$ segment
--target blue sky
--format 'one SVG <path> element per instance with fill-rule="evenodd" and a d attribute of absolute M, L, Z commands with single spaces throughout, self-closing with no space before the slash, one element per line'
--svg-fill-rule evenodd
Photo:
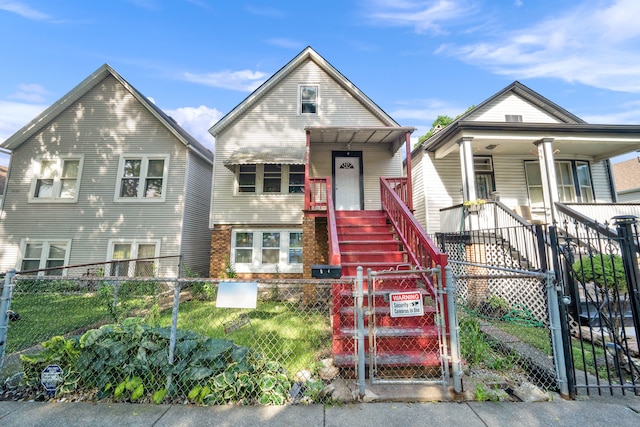
<path fill-rule="evenodd" d="M 415 138 L 427 132 L 438 114 L 455 116 L 517 80 L 590 123 L 640 124 L 640 0 L 396 0 L 250 1 L 177 0 L 0 0 L 0 142 L 7 138 L 106 62 L 207 146 L 214 146 L 207 129 L 308 45 L 312 47 L 403 126 L 416 126 Z M 7 157 L 0 153 L 0 164 L 7 164 Z"/>

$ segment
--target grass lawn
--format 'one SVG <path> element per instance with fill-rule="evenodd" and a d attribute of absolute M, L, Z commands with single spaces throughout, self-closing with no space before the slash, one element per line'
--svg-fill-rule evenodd
<path fill-rule="evenodd" d="M 6 354 L 25 349 L 47 340 L 56 335 L 63 335 L 80 328 L 86 327 L 108 318 L 107 312 L 100 304 L 97 297 L 93 294 L 67 294 L 51 293 L 45 294 L 40 293 L 36 294 L 14 294 L 10 308 L 20 315 L 20 320 L 9 322 Z"/>
<path fill-rule="evenodd" d="M 253 310 L 216 308 L 215 301 L 203 301 L 193 300 L 179 304 L 178 329 L 189 330 L 214 338 L 222 338 L 232 340 L 237 344 L 261 351 L 267 359 L 278 362 L 287 369 L 289 376 L 293 376 L 302 369 L 312 370 L 320 359 L 331 356 L 331 332 L 329 322 L 329 314 L 327 310 L 301 309 L 297 303 L 274 301 L 259 301 L 257 308 Z M 251 322 L 238 329 L 225 334 L 224 325 L 238 319 L 242 313 L 247 314 Z M 171 322 L 171 311 L 167 310 L 160 314 L 160 326 L 169 326 Z"/>
<path fill-rule="evenodd" d="M 591 344 L 586 340 L 582 346 L 579 339 L 573 338 L 571 340 L 574 366 L 578 370 L 585 371 L 593 375 L 596 375 L 596 360 L 597 364 L 598 376 L 603 379 L 607 378 L 606 366 L 604 365 L 605 351 L 599 344 Z M 494 323 L 498 328 L 515 336 L 530 345 L 544 352 L 545 354 L 552 355 L 552 351 L 550 339 L 550 333 L 547 327 L 536 327 L 514 324 L 514 323 L 498 321 Z"/>

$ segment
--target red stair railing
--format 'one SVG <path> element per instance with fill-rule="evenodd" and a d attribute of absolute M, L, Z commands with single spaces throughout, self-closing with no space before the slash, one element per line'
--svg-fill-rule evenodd
<path fill-rule="evenodd" d="M 305 210 L 310 211 L 324 211 L 327 218 L 328 232 L 329 264 L 333 266 L 337 266 L 341 265 L 341 258 L 339 246 L 335 212 L 332 195 L 330 177 L 322 178 L 309 178 L 307 190 L 305 196 Z"/>
<path fill-rule="evenodd" d="M 408 200 L 403 200 L 409 193 L 404 189 L 408 186 L 401 184 L 407 178 L 384 178 L 380 177 L 382 206 L 405 248 L 411 263 L 418 267 L 428 269 L 438 266 L 442 266 L 442 275 L 443 289 L 446 289 L 444 270 L 447 264 L 447 255 L 441 252 L 426 234 L 424 230 L 415 219 L 408 206 Z M 424 276 L 424 280 L 428 290 L 432 296 L 436 297 L 436 286 L 430 277 Z"/>

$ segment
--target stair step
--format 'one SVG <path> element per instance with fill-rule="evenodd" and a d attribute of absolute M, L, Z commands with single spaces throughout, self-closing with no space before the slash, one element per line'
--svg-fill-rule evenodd
<path fill-rule="evenodd" d="M 419 337 L 430 338 L 438 336 L 438 331 L 436 325 L 424 325 L 420 326 L 408 326 L 402 327 L 398 326 L 386 327 L 377 327 L 376 334 L 378 338 L 389 337 L 397 338 L 398 337 Z M 353 338 L 357 331 L 352 327 L 350 328 L 346 327 L 340 329 L 340 334 L 337 338 Z"/>
<path fill-rule="evenodd" d="M 388 353 L 377 352 L 376 363 L 379 366 L 420 366 L 429 367 L 440 366 L 441 360 L 440 355 L 438 351 L 398 351 L 400 352 Z M 333 355 L 334 366 L 338 366 L 353 367 L 357 361 L 357 356 L 352 353 L 339 353 Z M 365 355 L 365 364 L 369 367 L 370 361 L 368 351 Z"/>
<path fill-rule="evenodd" d="M 395 241 L 400 242 L 395 237 L 395 235 L 387 230 L 372 230 L 364 229 L 360 230 L 352 229 L 345 230 L 338 230 L 338 238 L 339 242 L 348 241 Z"/>

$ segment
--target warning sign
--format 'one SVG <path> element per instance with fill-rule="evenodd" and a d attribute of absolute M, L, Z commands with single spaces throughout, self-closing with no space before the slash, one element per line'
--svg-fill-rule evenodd
<path fill-rule="evenodd" d="M 390 317 L 396 317 L 422 316 L 424 313 L 422 297 L 419 291 L 414 292 L 392 293 L 390 294 Z"/>

